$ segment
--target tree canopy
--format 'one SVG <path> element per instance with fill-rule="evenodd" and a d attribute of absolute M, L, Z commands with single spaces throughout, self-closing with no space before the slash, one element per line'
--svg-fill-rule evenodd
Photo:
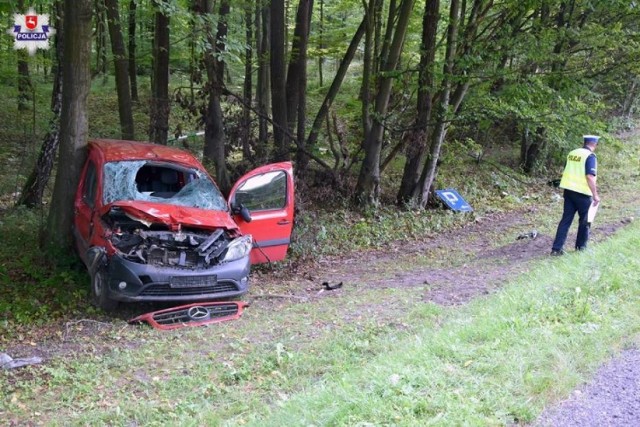
<path fill-rule="evenodd" d="M 87 9 L 93 22 L 91 36 L 79 35 L 65 24 L 56 37 L 72 47 L 79 37 L 87 37 L 92 47 L 89 55 L 73 59 L 59 49 L 40 50 L 34 57 L 14 50 L 8 42 L 0 52 L 2 59 L 3 84 L 19 83 L 20 108 L 28 108 L 29 80 L 38 75 L 52 82 L 51 68 L 74 70 L 69 61 L 85 61 L 94 82 L 115 75 L 120 129 L 107 137 L 147 139 L 165 144 L 201 130 L 205 133 L 204 144 L 189 145 L 209 162 L 223 191 L 229 190 L 233 177 L 250 166 L 295 157 L 297 176 L 310 179 L 318 170 L 324 182 L 354 195 L 354 202 L 364 207 L 379 204 L 381 192 L 395 193 L 398 204 L 426 207 L 437 183 L 441 152 L 454 140 L 476 151 L 489 150 L 497 144 L 517 151 L 519 167 L 531 176 L 542 173 L 584 133 L 606 133 L 612 116 L 619 121 L 631 117 L 637 104 L 640 7 L 634 2 L 619 0 L 364 0 L 301 0 L 297 2 L 185 0 L 98 0 Z M 53 26 L 62 22 L 61 0 L 40 0 L 33 3 L 38 14 L 51 14 Z M 6 21 L 26 7 L 21 0 L 0 7 Z M 390 179 L 384 172 L 390 164 L 403 170 L 401 179 Z M 38 161 L 33 173 L 41 183 L 50 171 Z M 41 192 L 21 202 L 31 205 L 41 203 Z M 60 153 L 76 150 L 62 137 Z M 73 125 L 65 115 L 62 121 L 62 136 Z M 53 124 L 66 111 L 64 105 L 54 110 Z M 43 141 L 42 153 L 51 151 L 50 138 Z M 70 96 L 72 89 L 64 85 L 63 93 Z"/>

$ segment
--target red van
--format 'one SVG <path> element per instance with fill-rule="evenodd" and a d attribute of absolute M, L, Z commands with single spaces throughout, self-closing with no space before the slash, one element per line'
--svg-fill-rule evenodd
<path fill-rule="evenodd" d="M 91 275 L 91 295 L 94 304 L 106 310 L 114 309 L 119 301 L 196 301 L 234 298 L 248 292 L 250 264 L 283 260 L 290 242 L 294 211 L 294 188 L 291 162 L 276 163 L 258 168 L 243 176 L 232 188 L 229 198 L 225 199 L 200 162 L 191 154 L 177 148 L 141 142 L 102 139 L 89 141 L 87 161 L 83 168 L 75 199 L 74 239 L 77 250 Z"/>

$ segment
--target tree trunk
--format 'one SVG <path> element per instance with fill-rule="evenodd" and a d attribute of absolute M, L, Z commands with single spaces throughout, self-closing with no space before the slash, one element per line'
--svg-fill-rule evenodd
<path fill-rule="evenodd" d="M 253 29 L 253 6 L 249 4 L 245 6 L 245 35 L 246 39 L 245 60 L 245 67 L 243 87 L 243 96 L 244 100 L 242 122 L 241 139 L 243 158 L 248 161 L 252 158 L 251 145 L 252 126 L 251 125 L 251 106 L 253 98 L 252 82 L 253 68 L 253 48 L 254 44 Z"/>
<path fill-rule="evenodd" d="M 350 65 L 360 44 L 362 38 L 365 33 L 366 21 L 367 18 L 365 17 L 356 31 L 344 56 L 339 66 L 338 70 L 321 106 L 318 111 L 306 142 L 307 149 L 311 150 L 316 144 L 321 127 L 338 92 Z"/>
<path fill-rule="evenodd" d="M 150 118 L 149 139 L 156 144 L 166 145 L 169 127 L 168 123 L 170 110 L 169 93 L 169 64 L 170 42 L 170 30 L 169 28 L 170 18 L 159 9 L 155 14 L 154 36 L 153 49 L 153 67 L 152 86 L 150 108 Z"/>
<path fill-rule="evenodd" d="M 374 67 L 373 63 L 374 51 L 374 31 L 376 24 L 376 19 L 378 15 L 375 13 L 377 0 L 369 0 L 364 16 L 364 34 L 363 71 L 360 93 L 361 102 L 362 130 L 363 135 L 368 135 L 371 129 L 371 113 L 370 109 L 371 101 L 372 77 Z M 362 143 L 364 146 L 364 137 Z"/>
<path fill-rule="evenodd" d="M 284 17 L 285 11 L 283 2 L 277 0 L 270 3 L 270 37 L 271 47 L 270 51 L 271 93 L 274 141 L 275 149 L 275 160 L 280 161 L 289 160 L 289 150 L 290 142 L 287 130 L 288 128 L 286 94 L 285 44 L 285 35 L 286 31 Z"/>
<path fill-rule="evenodd" d="M 18 57 L 17 65 L 18 75 L 18 111 L 24 111 L 30 109 L 30 102 L 33 98 L 33 89 L 29 73 L 28 56 L 27 52 L 23 49 L 19 49 L 16 53 Z M 18 5 L 18 9 L 20 13 L 24 13 L 24 0 L 19 0 Z"/>
<path fill-rule="evenodd" d="M 638 85 L 638 77 L 634 76 L 629 76 L 629 87 L 626 93 L 621 110 L 621 115 L 629 119 L 632 118 L 634 101 L 636 100 L 636 96 Z"/>
<path fill-rule="evenodd" d="M 30 102 L 33 98 L 33 89 L 29 73 L 28 56 L 27 52 L 23 49 L 19 49 L 16 53 L 18 57 L 18 62 L 17 66 L 18 70 L 18 111 L 24 111 L 30 109 Z"/>
<path fill-rule="evenodd" d="M 535 128 L 533 131 L 528 127 L 526 127 L 522 134 L 521 147 L 521 159 L 520 166 L 526 174 L 531 174 L 535 169 L 538 163 L 541 154 L 544 150 L 546 146 L 546 139 L 545 135 L 546 131 L 545 127 L 540 126 Z"/>
<path fill-rule="evenodd" d="M 95 4 L 96 46 L 96 64 L 93 76 L 94 77 L 101 74 L 106 78 L 107 72 L 107 55 L 106 50 L 107 38 L 106 36 L 107 32 L 106 25 L 105 6 L 103 0 L 95 0 Z"/>
<path fill-rule="evenodd" d="M 460 0 L 451 0 L 446 52 L 443 74 L 442 92 L 436 118 L 429 155 L 420 180 L 420 195 L 419 199 L 421 207 L 425 207 L 429 199 L 429 191 L 435 179 L 436 171 L 440 153 L 446 132 L 452 82 L 451 81 L 454 68 L 454 61 L 457 49 L 458 27 L 460 12 Z"/>
<path fill-rule="evenodd" d="M 435 82 L 434 71 L 440 0 L 426 0 L 422 26 L 422 39 L 416 114 L 413 129 L 407 132 L 406 139 L 406 161 L 403 176 L 397 198 L 397 204 L 405 204 L 414 198 L 420 175 L 420 169 L 424 161 L 429 133 L 429 124 L 432 112 Z"/>
<path fill-rule="evenodd" d="M 374 55 L 374 73 L 379 73 L 381 69 L 379 67 L 387 61 L 394 32 L 394 23 L 397 19 L 396 14 L 398 0 L 390 0 L 389 7 L 389 12 L 387 16 L 387 21 L 385 27 L 385 32 L 381 41 L 382 21 L 382 0 L 379 0 L 375 9 L 376 19 L 374 46 L 375 46 Z"/>
<path fill-rule="evenodd" d="M 304 143 L 306 116 L 306 93 L 307 71 L 307 50 L 311 17 L 313 6 L 313 0 L 300 0 L 296 17 L 296 23 L 292 48 L 287 75 L 286 87 L 288 128 L 291 135 L 295 131 L 297 140 L 296 145 L 300 145 Z M 302 150 L 297 150 L 297 164 L 298 172 L 305 170 L 309 159 Z"/>
<path fill-rule="evenodd" d="M 226 166 L 225 145 L 226 137 L 224 129 L 223 115 L 219 96 L 210 94 L 208 102 L 205 120 L 205 140 L 204 157 L 212 161 L 214 165 L 216 181 L 221 191 L 226 195 L 231 189 L 231 183 L 229 174 Z"/>
<path fill-rule="evenodd" d="M 319 85 L 321 88 L 324 84 L 323 71 L 324 60 L 325 62 L 324 54 L 324 50 L 326 47 L 324 43 L 324 4 L 325 0 L 320 0 L 319 11 L 318 36 L 318 52 L 319 50 L 318 59 L 318 73 Z"/>
<path fill-rule="evenodd" d="M 383 52 L 382 56 L 386 60 L 381 64 L 380 82 L 375 101 L 375 112 L 372 121 L 371 129 L 365 137 L 365 157 L 363 161 L 355 191 L 355 195 L 357 203 L 364 206 L 377 204 L 379 193 L 380 169 L 380 161 L 384 126 L 382 121 L 387 112 L 393 81 L 392 71 L 395 71 L 401 54 L 409 21 L 415 0 L 403 0 L 399 8 L 397 20 L 388 52 Z"/>
<path fill-rule="evenodd" d="M 263 163 L 267 161 L 267 142 L 269 139 L 268 122 L 270 99 L 270 70 L 269 63 L 270 41 L 270 8 L 262 3 L 266 0 L 262 0 L 258 2 L 256 14 L 256 28 L 258 51 L 258 68 L 256 88 L 256 96 L 259 125 L 258 141 L 255 148 L 256 152 L 257 161 Z"/>
<path fill-rule="evenodd" d="M 105 4 L 108 21 L 109 33 L 111 41 L 112 51 L 115 67 L 115 74 L 118 99 L 118 105 L 122 139 L 129 140 L 134 140 L 134 129 L 130 88 L 129 84 L 128 65 L 123 36 L 122 36 L 118 6 L 118 0 L 105 0 Z"/>
<path fill-rule="evenodd" d="M 207 85 L 208 101 L 204 119 L 205 127 L 204 157 L 213 162 L 215 169 L 215 175 L 217 183 L 223 193 L 227 195 L 231 188 L 230 176 L 226 166 L 226 155 L 225 151 L 226 139 L 223 116 L 221 105 L 222 81 L 224 73 L 224 61 L 218 57 L 226 48 L 225 43 L 227 31 L 227 20 L 230 8 L 227 0 L 220 2 L 217 33 L 214 37 L 210 21 L 206 20 L 205 27 L 206 37 L 212 49 L 205 52 L 205 64 L 207 72 L 208 81 Z M 205 12 L 212 14 L 212 2 L 205 0 Z"/>
<path fill-rule="evenodd" d="M 63 42 L 63 12 L 61 3 L 57 0 L 53 6 L 54 14 L 57 18 L 54 24 L 56 29 L 55 42 L 55 53 L 56 61 L 53 69 L 53 73 L 55 77 L 52 94 L 51 107 L 53 114 L 49 124 L 49 131 L 44 138 L 39 155 L 33 170 L 27 179 L 20 196 L 17 205 L 24 205 L 30 207 L 34 207 L 42 205 L 42 198 L 52 170 L 59 143 L 60 123 L 60 116 L 62 101 L 62 90 Z"/>
<path fill-rule="evenodd" d="M 129 56 L 128 61 L 128 66 L 132 101 L 138 102 L 137 72 L 136 57 L 136 15 L 137 7 L 136 0 L 130 0 L 129 6 L 128 25 L 128 52 Z"/>
<path fill-rule="evenodd" d="M 524 172 L 528 174 L 532 172 L 535 164 L 539 161 L 538 157 L 542 151 L 540 145 L 546 143 L 541 139 L 545 132 L 544 127 L 536 127 L 532 130 L 532 124 L 528 123 L 523 126 L 521 133 L 520 158 L 519 165 Z M 550 88 L 559 89 L 558 81 L 556 77 L 553 73 L 560 71 L 562 60 L 559 58 L 565 44 L 564 39 L 564 35 L 559 35 L 553 49 L 553 59 L 551 68 L 552 72 L 552 78 L 550 82 Z M 538 24 L 534 26 L 532 31 L 536 39 L 540 39 L 542 30 L 552 23 L 551 9 L 541 6 L 538 12 Z M 561 2 L 559 11 L 555 19 L 555 24 L 559 28 L 565 27 L 567 24 L 564 19 L 567 6 L 567 2 Z M 527 64 L 525 74 L 534 73 L 540 65 L 536 62 Z"/>
<path fill-rule="evenodd" d="M 92 0 L 66 0 L 64 10 L 65 28 L 63 78 L 63 87 L 61 115 L 59 164 L 46 228 L 43 234 L 43 244 L 59 253 L 66 255 L 72 248 L 72 229 L 74 214 L 74 198 L 82 166 L 85 159 L 88 129 L 87 110 L 87 101 L 91 80 L 90 71 L 92 22 Z"/>

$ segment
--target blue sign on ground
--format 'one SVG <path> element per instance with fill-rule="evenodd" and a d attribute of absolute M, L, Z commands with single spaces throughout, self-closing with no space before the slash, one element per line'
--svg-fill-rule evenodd
<path fill-rule="evenodd" d="M 451 209 L 455 211 L 468 212 L 473 211 L 469 204 L 458 194 L 456 190 L 452 189 L 447 189 L 443 190 L 436 190 L 435 192 L 438 197 Z"/>

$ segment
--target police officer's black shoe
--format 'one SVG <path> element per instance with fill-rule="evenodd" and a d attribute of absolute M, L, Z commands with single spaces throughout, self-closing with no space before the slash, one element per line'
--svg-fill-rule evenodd
<path fill-rule="evenodd" d="M 565 255 L 565 251 L 563 250 L 552 250 L 550 255 L 553 256 L 560 256 Z"/>

